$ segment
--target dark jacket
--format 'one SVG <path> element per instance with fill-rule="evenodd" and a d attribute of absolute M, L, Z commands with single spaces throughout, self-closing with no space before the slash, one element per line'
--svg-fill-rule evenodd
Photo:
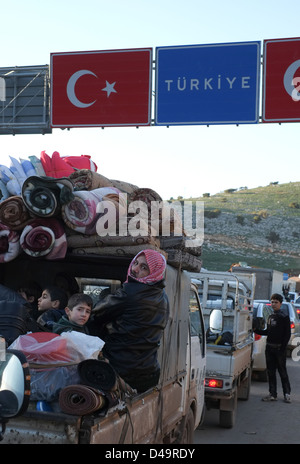
<path fill-rule="evenodd" d="M 291 331 L 290 322 L 289 316 L 285 314 L 280 310 L 273 313 L 269 316 L 267 324 L 267 328 L 264 330 L 255 330 L 255 334 L 256 333 L 260 335 L 267 335 L 267 343 L 277 345 L 281 345 L 281 351 L 285 350 L 291 335 Z"/>
<path fill-rule="evenodd" d="M 30 316 L 29 312 L 31 307 L 29 303 L 16 291 L 0 284 L 0 333 L 5 339 L 9 346 L 18 336 L 26 334 L 28 332 L 36 332 L 42 330 L 34 319 Z"/>
<path fill-rule="evenodd" d="M 168 321 L 169 309 L 168 299 L 164 289 L 164 281 L 151 285 L 130 281 L 117 290 L 116 294 L 110 294 L 104 298 L 94 307 L 90 333 L 100 336 L 105 342 L 103 349 L 103 355 L 107 358 L 118 373 L 134 388 L 131 379 L 138 376 L 145 376 L 159 374 L 160 368 L 157 357 L 157 352 L 163 331 Z"/>
<path fill-rule="evenodd" d="M 38 323 L 42 330 L 48 331 L 52 331 L 52 327 L 54 323 L 58 322 L 65 313 L 65 309 L 48 309 L 41 314 L 37 320 Z"/>
<path fill-rule="evenodd" d="M 52 326 L 52 332 L 57 334 L 61 334 L 63 332 L 77 331 L 85 334 L 89 334 L 87 327 L 85 325 L 83 326 L 75 323 L 69 320 L 67 316 L 66 317 L 65 315 L 60 318 L 58 322 L 54 322 Z"/>

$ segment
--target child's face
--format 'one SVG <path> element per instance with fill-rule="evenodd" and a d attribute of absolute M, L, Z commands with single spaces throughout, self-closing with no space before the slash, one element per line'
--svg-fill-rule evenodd
<path fill-rule="evenodd" d="M 65 310 L 69 320 L 81 326 L 83 326 L 88 320 L 90 316 L 91 312 L 91 308 L 85 303 L 79 303 L 78 305 L 74 306 L 72 310 L 67 307 Z"/>
<path fill-rule="evenodd" d="M 51 301 L 51 298 L 49 293 L 48 290 L 43 290 L 41 297 L 38 300 L 38 310 L 41 311 L 45 311 L 54 307 L 54 301 Z"/>

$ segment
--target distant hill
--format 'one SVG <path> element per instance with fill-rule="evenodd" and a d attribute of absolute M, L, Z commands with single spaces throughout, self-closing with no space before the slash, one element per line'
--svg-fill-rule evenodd
<path fill-rule="evenodd" d="M 202 253 L 203 267 L 219 271 L 228 270 L 233 263 L 244 262 L 253 267 L 263 267 L 270 268 L 296 275 L 300 274 L 300 181 L 286 184 L 273 183 L 265 187 L 259 187 L 252 189 L 242 188 L 237 190 L 230 189 L 212 196 L 207 196 L 190 199 L 204 202 L 204 241 Z"/>

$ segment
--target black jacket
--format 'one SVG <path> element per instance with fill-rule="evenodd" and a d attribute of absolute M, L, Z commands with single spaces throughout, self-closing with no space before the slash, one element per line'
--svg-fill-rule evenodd
<path fill-rule="evenodd" d="M 31 306 L 18 292 L 5 286 L 0 283 L 0 333 L 5 339 L 9 346 L 16 338 L 29 332 L 36 332 L 41 330 L 36 321 L 31 317 L 29 313 Z"/>
<path fill-rule="evenodd" d="M 291 331 L 290 322 L 289 316 L 285 314 L 280 310 L 273 313 L 269 316 L 267 324 L 267 329 L 263 330 L 255 330 L 255 333 L 262 335 L 267 335 L 267 343 L 281 345 L 281 349 L 285 350 L 291 335 Z"/>
<path fill-rule="evenodd" d="M 160 283 L 152 285 L 136 282 L 127 282 L 113 294 L 108 295 L 95 306 L 89 331 L 93 334 L 100 336 L 105 342 L 103 349 L 103 354 L 110 362 L 120 376 L 126 379 L 135 375 L 147 375 L 159 372 L 159 365 L 157 357 L 157 353 L 163 330 L 167 324 L 169 313 L 169 305 L 167 296 L 164 290 L 164 284 L 162 280 Z"/>

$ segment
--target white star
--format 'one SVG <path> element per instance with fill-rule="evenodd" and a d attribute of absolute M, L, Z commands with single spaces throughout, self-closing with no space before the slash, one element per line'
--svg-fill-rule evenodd
<path fill-rule="evenodd" d="M 117 92 L 114 88 L 114 86 L 116 82 L 115 82 L 111 84 L 107 81 L 106 82 L 106 87 L 103 88 L 102 91 L 106 91 L 107 93 L 107 97 L 109 97 L 112 92 L 117 93 Z"/>

